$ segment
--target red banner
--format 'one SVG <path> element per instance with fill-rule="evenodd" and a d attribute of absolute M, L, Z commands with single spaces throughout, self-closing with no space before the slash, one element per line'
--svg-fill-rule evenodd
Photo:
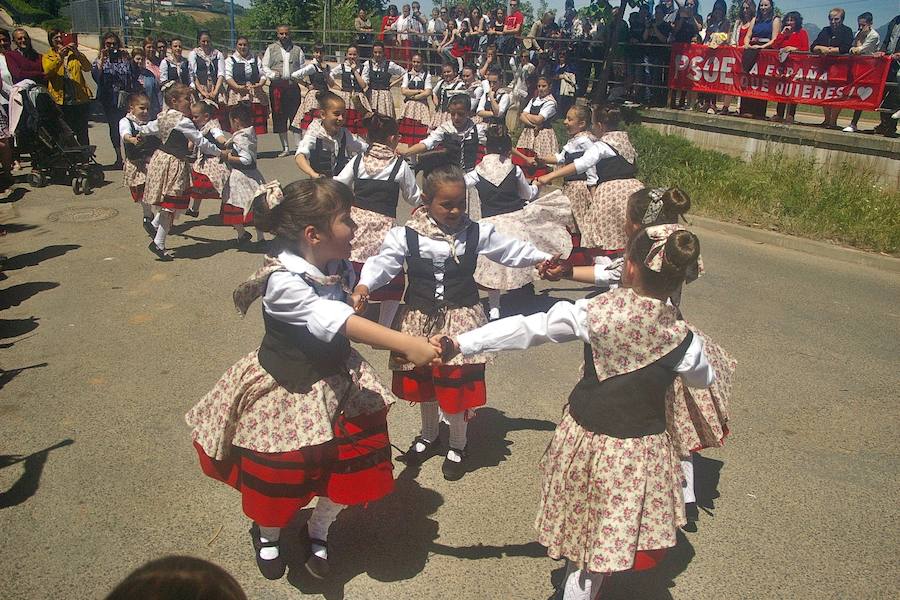
<path fill-rule="evenodd" d="M 669 87 L 705 93 L 729 94 L 779 102 L 876 111 L 880 105 L 890 64 L 890 57 L 834 55 L 827 56 L 801 53 L 782 53 L 777 50 L 760 50 L 740 49 L 729 46 L 714 48 L 696 44 L 673 44 L 669 74 Z"/>

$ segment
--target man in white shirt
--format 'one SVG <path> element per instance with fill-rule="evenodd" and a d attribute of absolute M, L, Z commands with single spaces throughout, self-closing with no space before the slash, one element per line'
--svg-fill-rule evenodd
<path fill-rule="evenodd" d="M 446 20 L 448 12 L 446 7 L 438 9 L 437 7 L 432 10 L 432 17 L 428 23 L 427 30 L 428 36 L 427 36 L 430 49 L 428 55 L 429 70 L 432 75 L 440 75 L 441 67 L 440 53 L 437 48 L 441 44 L 447 27 Z"/>
<path fill-rule="evenodd" d="M 273 131 L 278 133 L 283 149 L 278 156 L 283 157 L 291 154 L 287 133 L 290 125 L 300 105 L 301 97 L 298 83 L 292 80 L 291 74 L 301 68 L 305 61 L 304 53 L 300 47 L 293 44 L 288 25 L 279 25 L 276 30 L 277 41 L 269 45 L 264 54 L 262 62 L 263 72 L 270 82 L 270 104 L 272 111 Z M 299 138 L 295 132 L 294 137 Z"/>

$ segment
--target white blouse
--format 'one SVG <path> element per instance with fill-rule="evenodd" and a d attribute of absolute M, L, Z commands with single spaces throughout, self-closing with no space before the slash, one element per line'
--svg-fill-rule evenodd
<path fill-rule="evenodd" d="M 352 157 L 357 154 L 365 152 L 369 147 L 362 138 L 354 134 L 345 128 L 341 128 L 334 138 L 330 138 L 326 135 L 316 135 L 323 132 L 324 128 L 314 128 L 311 126 L 298 144 L 295 155 L 302 154 L 309 158 L 318 138 L 329 139 L 333 144 L 332 153 L 335 158 L 339 152 L 341 136 L 346 136 L 345 149 L 348 156 Z"/>
<path fill-rule="evenodd" d="M 430 75 L 426 73 L 421 73 L 411 70 L 404 74 L 401 84 L 401 88 L 409 88 L 410 81 L 418 81 L 424 79 L 424 89 L 429 90 L 433 89 L 433 86 Z"/>
<path fill-rule="evenodd" d="M 182 133 L 188 141 L 192 143 L 196 149 L 203 153 L 212 156 L 217 156 L 221 154 L 221 150 L 204 137 L 191 120 L 189 117 L 183 117 L 173 129 Z M 138 126 L 138 131 L 143 134 L 160 137 L 158 120 L 154 120 L 144 125 Z"/>
<path fill-rule="evenodd" d="M 517 315 L 498 320 L 460 335 L 458 340 L 462 354 L 467 355 L 504 350 L 523 349 L 549 342 L 560 343 L 579 340 L 590 345 L 590 332 L 588 326 L 587 306 L 591 299 L 582 299 L 573 303 L 561 301 L 553 305 L 549 311 L 528 316 Z M 686 384 L 691 387 L 708 387 L 715 379 L 715 369 L 708 363 L 704 350 L 704 339 L 695 333 L 686 353 L 674 370 L 682 376 Z"/>
<path fill-rule="evenodd" d="M 557 111 L 555 99 L 549 95 L 542 99 L 535 96 L 530 99 L 523 111 L 526 114 L 531 114 L 531 109 L 534 107 L 539 107 L 539 115 L 544 117 L 545 122 L 555 116 Z"/>
<path fill-rule="evenodd" d="M 590 151 L 590 165 L 583 160 L 581 162 L 582 170 L 577 170 L 578 174 L 587 174 L 586 184 L 590 186 L 596 185 L 598 180 L 595 165 L 601 159 L 600 151 L 612 153 L 612 151 L 607 144 L 603 143 L 604 149 L 599 148 L 593 149 L 597 142 L 592 140 L 588 135 L 578 134 L 567 142 L 556 156 L 556 160 L 558 164 L 565 164 L 565 153 L 573 153 L 584 152 L 583 156 L 587 156 Z M 577 159 L 575 159 L 576 169 L 578 169 L 579 164 Z M 594 159 L 595 154 L 598 156 Z"/>
<path fill-rule="evenodd" d="M 245 76 L 248 82 L 252 74 L 252 65 L 256 63 L 260 78 L 260 83 L 265 83 L 267 80 L 259 60 L 254 56 L 246 58 L 235 52 L 229 58 L 234 60 L 226 60 L 224 73 L 226 79 L 234 79 L 234 70 L 237 65 L 241 65 Z"/>
<path fill-rule="evenodd" d="M 303 77 L 306 77 L 316 72 L 316 67 L 322 68 L 314 59 L 304 65 L 299 69 L 291 73 L 291 79 L 299 79 Z M 327 73 L 330 71 L 327 69 L 322 69 L 323 73 Z"/>
<path fill-rule="evenodd" d="M 370 76 L 371 70 L 381 71 L 382 70 L 386 70 L 392 77 L 399 77 L 406 74 L 406 70 L 392 61 L 387 61 L 381 65 L 381 69 L 371 69 L 372 61 L 367 60 L 364 66 L 361 74 L 366 83 L 370 84 Z"/>
<path fill-rule="evenodd" d="M 321 341 L 329 342 L 340 332 L 348 318 L 354 314 L 353 309 L 345 302 L 346 296 L 341 284 L 326 286 L 312 286 L 301 277 L 305 273 L 320 277 L 337 273 L 343 261 L 333 261 L 329 262 L 324 273 L 301 257 L 289 251 L 283 251 L 277 257 L 288 271 L 275 271 L 270 275 L 262 301 L 265 312 L 274 318 L 287 324 L 307 327 L 311 334 Z M 350 265 L 345 265 L 350 275 L 349 288 L 353 288 L 355 275 Z"/>
<path fill-rule="evenodd" d="M 515 171 L 515 175 L 517 184 L 517 191 L 520 198 L 528 202 L 533 201 L 537 196 L 539 192 L 538 188 L 527 180 L 521 168 L 513 164 L 511 171 Z M 480 166 L 465 174 L 465 179 L 467 187 L 474 187 L 483 177 L 479 172 L 479 168 L 489 165 L 493 165 L 495 160 L 501 165 L 503 164 L 498 155 L 486 155 Z M 490 182 L 495 185 L 499 185 L 499 183 Z M 483 178 L 489 181 L 487 177 Z M 512 162 L 507 160 L 506 162 Z"/>
<path fill-rule="evenodd" d="M 495 114 L 496 118 L 504 119 L 510 107 L 512 98 L 510 93 L 503 93 L 503 94 L 498 101 L 499 109 L 499 114 Z M 477 112 L 486 111 L 493 112 L 493 105 L 488 100 L 488 92 L 486 92 L 480 96 L 477 106 Z"/>
<path fill-rule="evenodd" d="M 601 141 L 596 141 L 587 147 L 583 156 L 572 161 L 576 168 L 576 173 L 581 174 L 586 172 L 590 169 L 593 169 L 595 182 L 596 183 L 597 178 L 595 165 L 601 160 L 616 156 L 616 153 L 609 144 Z"/>
<path fill-rule="evenodd" d="M 532 266 L 550 258 L 550 254 L 542 251 L 529 243 L 505 236 L 496 231 L 492 224 L 480 222 L 477 254 L 508 267 L 523 267 Z M 394 227 L 389 232 L 381 246 L 379 254 L 366 260 L 360 276 L 360 283 L 366 286 L 373 291 L 386 284 L 401 272 L 408 252 L 406 237 L 406 227 Z M 421 257 L 433 261 L 436 269 L 435 299 L 443 299 L 443 265 L 452 260 L 449 242 L 419 235 L 419 253 Z M 464 230 L 456 235 L 454 242 L 457 257 L 462 257 L 465 253 L 466 245 L 465 240 L 466 232 Z"/>
<path fill-rule="evenodd" d="M 224 55 L 217 50 L 214 50 L 212 56 L 207 56 L 209 62 L 215 62 L 217 66 L 217 77 L 225 77 L 225 62 Z M 189 53 L 188 58 L 192 80 L 197 79 L 197 60 L 204 60 L 201 55 L 202 51 L 196 48 Z"/>
<path fill-rule="evenodd" d="M 362 163 L 365 159 L 361 159 L 358 173 L 354 170 L 357 160 L 353 158 L 334 179 L 354 189 L 355 180 L 360 179 L 389 181 L 394 167 L 394 161 L 390 162 L 385 168 L 373 175 L 367 172 Z M 416 181 L 415 174 L 406 161 L 399 157 L 401 164 L 395 180 L 400 185 L 400 192 L 406 202 L 414 206 L 421 204 L 421 193 Z"/>
<path fill-rule="evenodd" d="M 159 66 L 160 75 L 159 79 L 161 85 L 165 83 L 169 80 L 169 68 L 170 64 L 174 68 L 180 77 L 186 65 L 188 70 L 191 75 L 190 87 L 194 87 L 193 75 L 189 61 L 180 61 L 176 62 L 167 57 L 162 60 Z"/>
<path fill-rule="evenodd" d="M 447 121 L 437 128 L 432 131 L 421 143 L 425 146 L 427 150 L 432 150 L 444 140 L 445 136 L 457 136 L 464 140 L 470 136 L 473 128 L 477 129 L 477 135 L 480 145 L 486 144 L 486 133 L 487 125 L 482 123 L 477 125 L 472 121 L 468 119 L 465 129 L 461 131 L 456 128 L 451 121 Z"/>

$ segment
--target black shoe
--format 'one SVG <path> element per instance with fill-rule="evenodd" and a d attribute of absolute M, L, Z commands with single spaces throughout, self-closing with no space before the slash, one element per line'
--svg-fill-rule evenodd
<path fill-rule="evenodd" d="M 152 223 L 152 219 L 145 217 L 142 224 L 144 229 L 148 234 L 152 238 L 154 238 L 156 234 L 156 229 Z"/>
<path fill-rule="evenodd" d="M 249 531 L 256 555 L 256 562 L 260 572 L 266 579 L 275 580 L 282 578 L 286 570 L 286 565 L 281 553 L 278 557 L 268 560 L 260 558 L 260 549 L 267 547 L 279 547 L 279 542 L 262 542 L 260 539 L 260 531 L 258 526 L 255 522 Z"/>
<path fill-rule="evenodd" d="M 327 560 L 311 553 L 304 566 L 309 573 L 316 579 L 323 580 L 327 578 L 330 574 L 330 567 Z M 310 544 L 314 544 L 328 548 L 327 547 L 327 542 L 322 540 L 309 538 Z"/>
<path fill-rule="evenodd" d="M 442 472 L 446 481 L 456 481 L 462 478 L 466 471 L 465 461 L 466 459 L 466 451 L 451 448 L 450 450 L 457 452 L 463 459 L 459 462 L 453 461 L 446 457 L 442 466 Z"/>
<path fill-rule="evenodd" d="M 174 260 L 173 255 L 168 251 L 164 249 L 160 248 L 156 245 L 155 241 L 151 241 L 148 248 L 151 252 L 157 256 L 160 261 L 168 262 Z"/>
<path fill-rule="evenodd" d="M 196 218 L 198 218 L 200 215 L 199 211 L 191 209 L 187 209 L 185 212 L 186 215 Z"/>
<path fill-rule="evenodd" d="M 429 442 L 425 441 L 421 436 L 417 436 L 413 441 L 406 453 L 397 459 L 409 466 L 419 466 L 431 457 L 436 456 L 439 452 L 439 439 Z M 416 450 L 417 443 L 421 443 L 426 447 L 421 453 Z"/>
<path fill-rule="evenodd" d="M 238 236 L 237 241 L 237 246 L 243 246 L 251 241 L 252 241 L 252 234 L 245 231 L 242 235 Z"/>
<path fill-rule="evenodd" d="M 696 502 L 685 503 L 685 513 L 687 521 L 681 528 L 683 531 L 693 533 L 698 531 L 697 522 L 699 518 L 699 511 Z"/>

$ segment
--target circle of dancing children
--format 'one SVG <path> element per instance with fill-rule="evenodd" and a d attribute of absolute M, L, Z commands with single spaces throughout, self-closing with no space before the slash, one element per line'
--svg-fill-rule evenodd
<path fill-rule="evenodd" d="M 466 93 L 465 84 L 458 77 L 458 66 L 455 62 L 445 62 L 441 68 L 441 78 L 433 88 L 433 99 L 436 107 L 430 125 L 430 130 L 435 130 L 450 119 L 449 106 L 451 100 L 458 95 Z"/>
<path fill-rule="evenodd" d="M 189 193 L 191 200 L 191 205 L 185 214 L 195 218 L 199 217 L 199 209 L 201 201 L 205 199 L 221 199 L 224 187 L 229 175 L 228 165 L 217 157 L 209 156 L 199 152 L 193 163 L 191 173 L 191 187 Z M 195 126 L 206 139 L 220 149 L 224 149 L 228 140 L 223 131 L 219 120 L 214 116 L 217 110 L 215 104 L 210 100 L 205 99 L 198 102 L 194 102 L 191 107 L 192 119 Z"/>
<path fill-rule="evenodd" d="M 146 232 L 152 237 L 156 235 L 156 229 L 153 224 L 154 215 L 151 206 L 145 201 L 144 194 L 147 175 L 147 163 L 159 145 L 159 139 L 154 137 L 146 138 L 140 136 L 138 127 L 146 124 L 149 114 L 150 100 L 144 92 L 132 93 L 128 98 L 128 113 L 118 123 L 124 159 L 123 164 L 123 177 L 124 185 L 129 188 L 133 201 L 141 204 L 143 216 L 143 226 Z"/>
<path fill-rule="evenodd" d="M 400 142 L 408 146 L 412 146 L 422 141 L 428 134 L 429 127 L 432 121 L 433 113 L 428 101 L 432 94 L 432 84 L 430 75 L 424 67 L 422 54 L 414 53 L 411 60 L 411 68 L 403 77 L 401 84 L 401 93 L 404 98 L 403 110 L 399 124 Z"/>
<path fill-rule="evenodd" d="M 509 267 L 530 267 L 551 259 L 552 255 L 536 248 L 531 244 L 503 236 L 490 224 L 471 221 L 466 213 L 467 193 L 464 173 L 457 165 L 443 165 L 430 172 L 425 178 L 422 190 L 423 209 L 415 211 L 405 226 L 391 228 L 378 254 L 365 261 L 354 296 L 363 299 L 398 276 L 405 266 L 408 281 L 403 303 L 395 319 L 399 331 L 413 335 L 440 335 L 455 336 L 487 322 L 474 277 L 477 259 L 481 255 Z M 417 366 L 397 355 L 392 355 L 393 389 L 397 396 L 420 405 L 422 428 L 404 456 L 408 464 L 417 465 L 439 452 L 439 421 L 441 411 L 449 424 L 449 445 L 441 470 L 446 480 L 458 480 L 466 473 L 467 413 L 486 403 L 485 372 L 486 355 L 478 354 L 465 357 L 459 356 L 440 366 Z"/>
<path fill-rule="evenodd" d="M 192 91 L 186 84 L 176 83 L 169 86 L 164 93 L 166 109 L 158 115 L 157 119 L 139 127 L 137 132 L 142 136 L 154 136 L 160 138 L 160 145 L 154 152 L 148 164 L 144 196 L 144 201 L 158 211 L 152 225 L 157 229 L 148 249 L 163 261 L 172 261 L 174 256 L 166 249 L 166 238 L 177 213 L 187 209 L 190 199 L 188 194 L 191 182 L 189 164 L 192 160 L 189 144 L 193 145 L 197 152 L 213 156 L 221 156 L 223 152 L 203 136 L 190 119 Z"/>
<path fill-rule="evenodd" d="M 492 124 L 486 131 L 486 153 L 482 161 L 465 176 L 470 189 L 469 204 L 470 217 L 482 224 L 488 223 L 505 236 L 529 242 L 538 248 L 553 255 L 568 256 L 572 248 L 570 235 L 567 226 L 571 225 L 572 215 L 569 203 L 563 194 L 557 191 L 538 198 L 538 188 L 527 181 L 521 169 L 510 160 L 512 143 L 504 127 Z M 479 256 L 474 278 L 478 285 L 488 290 L 489 319 L 494 320 L 500 317 L 500 292 L 520 289 L 534 282 L 535 276 L 533 269 L 509 268 L 483 257 Z"/>
<path fill-rule="evenodd" d="M 334 179 L 353 188 L 355 199 L 350 213 L 357 227 L 350 259 L 358 277 L 366 260 L 377 254 L 387 234 L 394 225 L 397 214 L 398 197 L 401 193 L 405 201 L 416 207 L 420 202 L 420 193 L 414 173 L 407 162 L 395 152 L 399 137 L 397 121 L 376 113 L 364 121 L 368 136 L 369 146 L 365 153 L 356 155 Z M 387 327 L 391 326 L 403 295 L 406 279 L 401 271 L 393 280 L 369 296 L 369 301 L 380 302 L 379 323 Z"/>
<path fill-rule="evenodd" d="M 299 81 L 302 86 L 308 88 L 297 111 L 292 123 L 293 128 L 305 133 L 313 119 L 319 117 L 319 106 L 318 95 L 323 92 L 328 91 L 330 86 L 334 86 L 329 67 L 324 61 L 324 45 L 316 44 L 313 49 L 313 59 L 291 74 L 292 79 Z M 308 85 L 302 78 L 308 78 Z"/>
<path fill-rule="evenodd" d="M 251 52 L 248 37 L 239 35 L 236 40 L 236 50 L 225 62 L 225 80 L 228 88 L 227 101 L 227 107 L 234 106 L 241 102 L 250 102 L 252 107 L 255 131 L 258 136 L 268 132 L 269 99 L 263 88 L 268 83 L 268 79 L 264 76 L 259 58 Z"/>
<path fill-rule="evenodd" d="M 521 113 L 519 119 L 524 128 L 518 140 L 516 150 L 525 160 L 516 156 L 514 159 L 517 165 L 521 167 L 530 178 L 541 176 L 547 173 L 547 169 L 538 166 L 534 156 L 545 156 L 558 154 L 558 143 L 556 134 L 552 127 L 552 121 L 557 112 L 556 102 L 551 93 L 551 87 L 550 80 L 545 77 L 539 77 L 535 94 L 529 101 Z"/>
<path fill-rule="evenodd" d="M 379 380 L 374 370 L 350 345 L 350 340 L 392 350 L 419 367 L 437 360 L 439 353 L 423 338 L 414 338 L 357 316 L 347 299 L 356 277 L 348 260 L 355 226 L 349 214 L 354 195 L 344 184 L 326 178 L 293 182 L 282 190 L 276 181 L 265 185 L 252 204 L 256 226 L 275 235 L 278 252 L 266 257 L 264 265 L 234 291 L 234 303 L 243 315 L 257 298 L 261 298 L 265 333 L 260 347 L 239 360 L 186 415 L 203 472 L 241 491 L 243 511 L 253 522 L 250 533 L 259 569 L 268 580 L 281 578 L 287 569 L 281 552 L 282 532 L 299 510 L 319 497 L 301 536 L 306 568 L 316 578 L 328 577 L 328 530 L 346 505 L 365 505 L 391 492 L 394 486 L 386 414 L 395 397 Z"/>
<path fill-rule="evenodd" d="M 635 177 L 637 170 L 637 153 L 631 144 L 627 132 L 621 129 L 621 118 L 618 110 L 608 108 L 594 111 L 594 131 L 598 140 L 573 162 L 539 177 L 536 182 L 541 185 L 549 183 L 556 177 L 565 177 L 588 172 L 592 165 L 596 171 L 598 185 L 593 190 L 589 208 L 580 225 L 581 247 L 575 252 L 589 259 L 596 256 L 622 254 L 627 238 L 623 225 L 626 221 L 626 211 L 628 200 L 631 194 L 643 188 L 643 183 Z"/>
<path fill-rule="evenodd" d="M 314 119 L 297 147 L 295 161 L 301 171 L 313 178 L 332 177 L 340 173 L 349 161 L 351 157 L 363 152 L 368 148 L 367 143 L 344 127 L 346 104 L 342 98 L 330 91 L 319 93 L 320 118 Z"/>
<path fill-rule="evenodd" d="M 582 341 L 584 345 L 584 375 L 569 396 L 562 419 L 540 463 L 542 495 L 535 528 L 550 557 L 567 559 L 563 600 L 589 600 L 594 598 L 604 577 L 609 573 L 650 568 L 660 561 L 666 549 L 676 544 L 676 532 L 685 522 L 680 461 L 667 431 L 666 392 L 678 375 L 689 386 L 708 387 L 716 377 L 706 358 L 704 340 L 679 319 L 677 308 L 666 302 L 674 290 L 682 285 L 689 270 L 696 267 L 700 240 L 679 225 L 660 225 L 642 229 L 630 240 L 625 257 L 621 288 L 573 303 L 558 302 L 548 312 L 502 319 L 458 336 L 455 344 L 465 358 L 499 350 L 523 349 L 546 342 Z"/>
<path fill-rule="evenodd" d="M 365 130 L 362 124 L 362 119 L 372 113 L 368 98 L 365 93 L 367 85 L 362 76 L 362 66 L 358 63 L 359 51 L 354 44 L 347 48 L 345 61 L 331 70 L 332 81 L 340 82 L 340 89 L 334 92 L 342 98 L 345 104 L 345 127 L 354 134 L 364 136 Z"/>
<path fill-rule="evenodd" d="M 232 225 L 237 235 L 237 242 L 239 246 L 251 241 L 252 237 L 250 233 L 244 230 L 244 226 L 253 223 L 253 215 L 251 211 L 251 205 L 257 190 L 265 181 L 257 166 L 257 138 L 253 125 L 252 109 L 248 103 L 242 103 L 233 107 L 229 113 L 233 134 L 230 145 L 232 149 L 222 158 L 230 169 L 222 195 L 222 220 L 225 225 Z M 257 240 L 261 242 L 265 241 L 264 231 L 257 226 Z"/>
<path fill-rule="evenodd" d="M 392 61 L 384 59 L 384 45 L 377 41 L 372 48 L 372 58 L 365 63 L 362 73 L 362 77 L 368 86 L 369 102 L 373 111 L 395 119 L 395 113 L 393 97 L 391 90 L 393 86 L 398 84 L 406 73 L 405 69 Z"/>
<path fill-rule="evenodd" d="M 429 164 L 440 164 L 448 161 L 461 167 L 464 171 L 469 172 L 481 161 L 484 152 L 486 124 L 475 124 L 470 117 L 471 111 L 471 99 L 466 93 L 460 93 L 453 96 L 448 102 L 447 112 L 450 118 L 432 131 L 423 141 L 398 152 L 405 157 L 413 157 L 426 151 L 441 150 L 441 152 L 419 157 L 417 169 L 429 170 Z"/>

